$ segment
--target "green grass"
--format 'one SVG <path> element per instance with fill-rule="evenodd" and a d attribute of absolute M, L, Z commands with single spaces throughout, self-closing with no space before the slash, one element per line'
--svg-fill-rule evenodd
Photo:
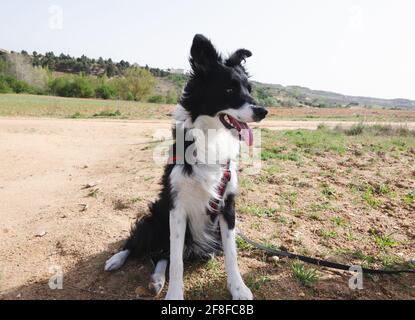
<path fill-rule="evenodd" d="M 320 230 L 319 233 L 322 238 L 326 240 L 328 239 L 337 238 L 337 232 L 336 232 L 332 230 Z"/>
<path fill-rule="evenodd" d="M 241 207 L 240 211 L 243 213 L 245 213 L 259 217 L 273 217 L 277 211 L 276 209 L 272 208 L 262 208 L 254 205 L 251 205 L 247 206 Z"/>
<path fill-rule="evenodd" d="M 328 153 L 340 155 L 347 153 L 350 148 L 361 155 L 368 152 L 386 152 L 398 159 L 401 153 L 415 148 L 415 131 L 411 131 L 404 127 L 395 127 L 375 125 L 371 126 L 360 124 L 348 129 L 344 129 L 340 128 L 330 129 L 321 124 L 317 130 L 300 130 L 274 131 L 266 129 L 262 129 L 262 148 L 261 158 L 268 163 L 277 160 L 297 162 L 300 164 L 306 159 L 316 155 L 322 155 Z M 322 172 L 321 176 L 335 177 L 337 172 L 333 169 L 326 172 Z M 357 145 L 362 146 L 357 151 L 355 147 Z M 348 168 L 348 173 L 352 173 L 352 168 Z"/>
<path fill-rule="evenodd" d="M 404 194 L 403 201 L 404 205 L 407 206 L 411 205 L 411 204 L 415 203 L 415 191 L 413 192 L 411 192 L 405 195 Z"/>
<path fill-rule="evenodd" d="M 112 117 L 131 119 L 166 119 L 170 118 L 168 114 L 172 108 L 171 106 L 131 101 L 90 99 L 74 98 L 69 98 L 22 94 L 0 94 L 0 116 L 8 116 L 17 117 L 21 116 L 28 117 L 46 117 L 69 118 L 75 119 L 105 117 L 114 118 Z"/>
<path fill-rule="evenodd" d="M 341 217 L 337 216 L 332 218 L 331 217 L 331 222 L 335 225 L 339 227 L 347 227 L 348 225 L 345 219 Z"/>
<path fill-rule="evenodd" d="M 87 197 L 92 197 L 96 198 L 100 190 L 101 189 L 98 188 L 90 190 L 88 194 L 87 193 Z"/>
<path fill-rule="evenodd" d="M 363 201 L 364 199 L 371 208 L 376 209 L 381 205 L 382 205 L 382 200 L 379 199 L 374 196 L 374 191 L 372 187 L 370 186 L 368 186 L 362 195 Z"/>
<path fill-rule="evenodd" d="M 292 272 L 295 279 L 301 284 L 305 286 L 311 286 L 316 282 L 318 281 L 318 277 L 317 270 L 313 268 L 309 268 L 304 265 L 303 263 L 297 261 L 292 263 Z"/>
<path fill-rule="evenodd" d="M 245 284 L 251 289 L 256 291 L 260 290 L 263 285 L 267 283 L 271 280 L 269 276 L 264 274 L 250 274 L 245 277 Z"/>
<path fill-rule="evenodd" d="M 251 249 L 252 247 L 251 245 L 239 236 L 237 236 L 236 239 L 237 248 L 242 251 L 245 251 Z"/>
<path fill-rule="evenodd" d="M 379 247 L 379 248 L 383 250 L 389 247 L 394 247 L 399 245 L 399 242 L 395 240 L 391 237 L 391 234 L 387 235 L 383 235 L 379 233 L 372 230 L 372 236 L 375 242 Z"/>

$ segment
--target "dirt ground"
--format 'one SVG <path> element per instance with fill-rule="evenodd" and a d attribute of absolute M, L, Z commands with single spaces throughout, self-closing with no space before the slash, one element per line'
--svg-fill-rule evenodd
<path fill-rule="evenodd" d="M 1 118 L 0 126 L 0 299 L 134 299 L 143 294 L 138 289 L 147 285 L 151 267 L 148 261 L 131 261 L 120 271 L 110 274 L 103 271 L 104 262 L 119 248 L 137 214 L 145 214 L 148 202 L 155 198 L 159 189 L 158 183 L 163 168 L 153 164 L 149 143 L 156 128 L 170 128 L 170 121 L 131 121 L 31 119 L 13 119 Z M 351 291 L 347 286 L 348 275 L 337 272 L 327 272 L 324 281 L 312 289 L 301 288 L 290 276 L 288 262 L 283 261 L 273 267 L 266 266 L 266 262 L 255 259 L 256 255 L 241 254 L 241 267 L 244 277 L 249 277 L 249 272 L 264 273 L 272 272 L 275 276 L 266 280 L 267 294 L 254 294 L 257 298 L 276 299 L 336 298 L 343 299 L 348 298 L 359 299 L 374 298 L 383 299 L 404 298 L 415 299 L 415 283 L 413 278 L 383 278 L 370 281 L 364 291 Z M 186 298 L 229 298 L 226 292 L 224 278 L 196 284 L 193 277 L 207 268 L 216 267 L 199 265 L 189 266 L 190 271 L 186 279 Z M 302 128 L 315 129 L 321 121 L 265 121 L 262 127 L 290 129 Z M 51 290 L 48 285 L 49 278 L 59 270 L 63 271 L 63 290 Z M 240 221 L 242 229 L 249 232 L 250 226 L 242 216 Z M 334 121 L 327 124 L 333 127 L 338 123 Z M 415 123 L 409 123 L 408 128 L 415 128 Z M 88 184 L 93 187 L 84 188 Z"/>

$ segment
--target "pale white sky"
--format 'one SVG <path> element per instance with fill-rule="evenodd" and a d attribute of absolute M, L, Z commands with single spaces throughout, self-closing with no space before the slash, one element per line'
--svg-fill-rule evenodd
<path fill-rule="evenodd" d="M 220 50 L 228 52 L 244 46 L 253 52 L 253 57 L 248 60 L 248 68 L 254 80 L 285 85 L 296 85 L 354 95 L 362 95 L 386 98 L 415 98 L 415 1 L 407 0 L 386 1 L 382 0 L 289 0 L 221 0 L 150 0 L 146 1 L 136 0 L 54 0 L 2 0 L 0 6 L 0 48 L 18 51 L 22 50 L 43 52 L 68 53 L 75 56 L 85 55 L 96 58 L 100 56 L 118 61 L 122 59 L 163 68 L 172 67 L 188 69 L 188 56 L 192 38 L 195 33 L 202 33 L 211 38 Z"/>

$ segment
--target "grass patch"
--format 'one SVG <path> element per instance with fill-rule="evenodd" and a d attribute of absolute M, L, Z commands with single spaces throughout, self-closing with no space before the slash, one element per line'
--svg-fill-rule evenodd
<path fill-rule="evenodd" d="M 331 222 L 335 225 L 339 227 L 347 227 L 348 225 L 345 219 L 341 217 L 337 216 L 332 218 L 331 217 Z"/>
<path fill-rule="evenodd" d="M 113 117 L 117 117 L 121 116 L 121 112 L 118 110 L 114 111 L 102 111 L 98 113 L 93 114 L 92 117 L 97 118 L 104 118 Z"/>
<path fill-rule="evenodd" d="M 96 198 L 98 194 L 100 189 L 99 188 L 95 188 L 95 189 L 90 190 L 88 194 L 87 193 L 87 197 L 92 197 Z"/>
<path fill-rule="evenodd" d="M 395 240 L 391 237 L 391 234 L 387 235 L 383 235 L 373 230 L 372 231 L 372 236 L 375 242 L 379 247 L 379 248 L 383 250 L 389 247 L 395 247 L 399 245 L 399 242 Z"/>
<path fill-rule="evenodd" d="M 255 274 L 250 274 L 245 277 L 245 283 L 250 289 L 258 291 L 259 290 L 260 290 L 263 285 L 267 283 L 271 280 L 269 276 L 260 274 L 261 275 Z"/>
<path fill-rule="evenodd" d="M 302 263 L 297 261 L 292 263 L 292 272 L 295 279 L 301 284 L 305 286 L 311 286 L 316 282 L 318 281 L 318 277 L 317 270 L 313 268 L 308 268 Z"/>
<path fill-rule="evenodd" d="M 239 236 L 237 236 L 236 239 L 237 248 L 242 251 L 250 250 L 252 247 L 251 245 Z"/>
<path fill-rule="evenodd" d="M 330 239 L 337 238 L 337 232 L 336 232 L 332 230 L 325 230 L 323 229 L 319 231 L 320 236 L 326 240 Z"/>
<path fill-rule="evenodd" d="M 367 204 L 374 209 L 377 209 L 381 204 L 382 206 L 382 200 L 378 199 L 374 196 L 374 191 L 372 187 L 371 186 L 367 186 L 366 190 L 364 191 L 362 195 L 362 199 L 366 201 Z"/>
<path fill-rule="evenodd" d="M 277 211 L 277 209 L 271 208 L 263 208 L 252 205 L 253 206 L 246 206 L 241 208 L 240 211 L 244 213 L 245 213 L 259 217 L 273 217 Z"/>
<path fill-rule="evenodd" d="M 409 206 L 414 203 L 415 203 L 415 191 L 413 192 L 411 192 L 405 195 L 404 196 L 403 198 L 403 202 L 405 206 Z"/>

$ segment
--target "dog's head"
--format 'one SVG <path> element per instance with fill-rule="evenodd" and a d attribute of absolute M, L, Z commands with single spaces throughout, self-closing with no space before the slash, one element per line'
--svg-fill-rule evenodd
<path fill-rule="evenodd" d="M 180 103 L 187 111 L 194 121 L 200 116 L 204 116 L 217 117 L 226 128 L 231 129 L 236 129 L 244 140 L 250 145 L 252 144 L 252 132 L 248 127 L 247 122 L 261 121 L 267 114 L 267 110 L 257 104 L 252 95 L 252 87 L 249 81 L 248 75 L 242 64 L 245 59 L 251 56 L 251 52 L 245 49 L 239 49 L 227 58 L 223 59 L 208 39 L 202 35 L 198 35 L 194 36 L 191 52 L 190 62 L 192 69 L 191 75 L 189 81 L 186 86 Z"/>

